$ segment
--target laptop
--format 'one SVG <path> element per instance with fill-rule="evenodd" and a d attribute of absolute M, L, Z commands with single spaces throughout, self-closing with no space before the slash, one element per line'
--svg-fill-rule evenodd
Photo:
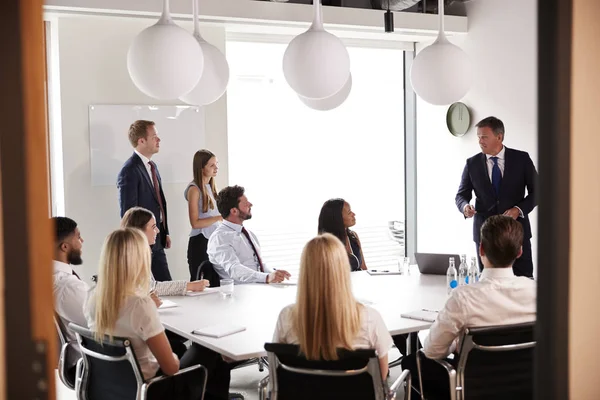
<path fill-rule="evenodd" d="M 415 257 L 419 270 L 421 274 L 445 275 L 449 266 L 449 258 L 453 257 L 455 261 L 455 265 L 458 270 L 460 259 L 459 255 L 451 254 L 418 253 L 415 253 Z"/>

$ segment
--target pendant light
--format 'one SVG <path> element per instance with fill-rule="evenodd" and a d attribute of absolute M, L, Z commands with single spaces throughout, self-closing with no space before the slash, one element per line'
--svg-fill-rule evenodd
<path fill-rule="evenodd" d="M 345 102 L 349 95 L 351 91 L 352 85 L 352 76 L 350 75 L 348 80 L 342 89 L 337 93 L 332 96 L 322 99 L 312 99 L 303 97 L 298 95 L 299 99 L 307 106 L 315 110 L 323 111 L 327 111 L 332 110 L 338 107 Z"/>
<path fill-rule="evenodd" d="M 321 0 L 313 0 L 314 19 L 312 24 L 308 30 L 293 39 L 289 44 L 284 54 L 283 61 L 283 72 L 286 80 L 292 89 L 300 96 L 313 99 L 321 99 L 329 97 L 339 92 L 348 80 L 350 73 L 350 60 L 348 52 L 341 40 L 334 35 L 324 30 L 323 24 Z"/>
<path fill-rule="evenodd" d="M 417 95 L 427 102 L 434 105 L 446 105 L 454 103 L 466 95 L 470 87 L 472 70 L 471 65 L 465 52 L 457 46 L 449 42 L 444 32 L 444 0 L 439 0 L 438 12 L 439 16 L 439 33 L 435 42 L 418 53 L 412 64 L 411 73 L 411 83 Z"/>
<path fill-rule="evenodd" d="M 194 32 L 193 36 L 201 49 L 204 56 L 204 66 L 202 75 L 198 83 L 192 91 L 179 98 L 189 104 L 201 106 L 211 104 L 220 98 L 226 91 L 229 80 L 229 66 L 225 56 L 219 49 L 204 40 L 199 31 L 198 0 L 192 0 L 193 4 Z"/>
<path fill-rule="evenodd" d="M 157 99 L 171 100 L 176 99 L 193 89 L 200 79 L 204 62 L 203 54 L 195 39 L 184 29 L 175 24 L 171 18 L 169 11 L 169 0 L 164 0 L 162 15 L 158 22 L 154 25 L 145 29 L 134 38 L 127 55 L 127 66 L 131 79 L 138 89 L 147 95 Z"/>

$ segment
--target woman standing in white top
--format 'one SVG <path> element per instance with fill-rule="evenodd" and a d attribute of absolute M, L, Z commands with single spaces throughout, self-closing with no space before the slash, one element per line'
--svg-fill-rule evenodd
<path fill-rule="evenodd" d="M 172 351 L 159 318 L 156 305 L 149 295 L 151 255 L 148 249 L 149 244 L 141 230 L 128 228 L 118 230 L 110 234 L 105 240 L 100 257 L 98 284 L 89 294 L 84 307 L 84 312 L 90 328 L 100 340 L 104 335 L 125 337 L 129 338 L 145 380 L 152 378 L 160 371 L 165 375 L 173 375 L 181 369 L 192 365 L 192 354 L 185 353 L 180 362 Z M 202 399 L 202 384 L 183 377 L 162 388 L 169 392 L 155 394 L 157 398 Z"/>
<path fill-rule="evenodd" d="M 352 293 L 349 262 L 345 247 L 336 237 L 330 234 L 324 234 L 316 237 L 307 243 L 302 252 L 296 303 L 285 308 L 280 313 L 275 330 L 273 342 L 298 344 L 303 354 L 309 359 L 337 360 L 337 349 L 342 348 L 351 350 L 361 348 L 375 349 L 378 355 L 383 379 L 387 378 L 388 368 L 388 352 L 393 342 L 380 314 L 374 309 L 358 302 Z"/>
<path fill-rule="evenodd" d="M 188 203 L 188 208 L 189 220 L 192 227 L 188 244 L 187 256 L 190 273 L 190 280 L 196 280 L 198 268 L 202 262 L 208 260 L 207 249 L 208 240 L 218 225 L 222 221 L 222 217 L 217 208 L 215 199 L 217 195 L 217 191 L 215 183 L 215 178 L 218 172 L 218 161 L 215 155 L 209 150 L 203 149 L 195 153 L 193 161 L 193 180 L 185 190 L 184 195 Z"/>

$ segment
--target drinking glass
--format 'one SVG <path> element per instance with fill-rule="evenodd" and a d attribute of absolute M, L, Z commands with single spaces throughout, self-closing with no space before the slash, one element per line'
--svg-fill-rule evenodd
<path fill-rule="evenodd" d="M 221 279 L 220 282 L 220 293 L 223 298 L 229 298 L 233 296 L 234 288 L 234 283 L 233 279 Z"/>
<path fill-rule="evenodd" d="M 402 270 L 402 274 L 406 275 L 410 275 L 410 258 L 408 257 L 404 257 L 403 262 Z"/>

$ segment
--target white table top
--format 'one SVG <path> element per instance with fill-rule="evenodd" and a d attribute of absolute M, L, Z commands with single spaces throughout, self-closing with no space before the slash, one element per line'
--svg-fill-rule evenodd
<path fill-rule="evenodd" d="M 263 343 L 271 341 L 279 313 L 285 306 L 295 302 L 297 286 L 289 285 L 246 284 L 235 286 L 233 298 L 222 298 L 219 293 L 192 297 L 180 296 L 168 298 L 179 306 L 158 311 L 164 326 L 173 332 L 235 360 L 242 360 L 266 355 Z M 409 276 L 396 275 L 372 276 L 364 272 L 353 272 L 352 279 L 354 294 L 358 300 L 373 307 L 380 312 L 387 327 L 392 335 L 413 332 L 429 328 L 432 323 L 399 317 L 401 313 L 424 309 L 441 310 L 447 298 L 445 283 L 445 276 L 421 275 L 416 271 Z M 224 323 L 240 325 L 246 327 L 245 331 L 221 338 L 212 338 L 191 334 L 192 330 Z"/>

